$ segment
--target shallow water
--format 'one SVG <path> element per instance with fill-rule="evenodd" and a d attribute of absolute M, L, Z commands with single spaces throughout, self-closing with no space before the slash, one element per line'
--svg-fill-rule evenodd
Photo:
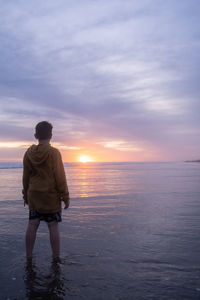
<path fill-rule="evenodd" d="M 0 277 L 1 281 L 0 299 L 170 299 L 200 299 L 200 258 L 199 254 L 200 246 L 200 163 L 107 163 L 103 164 L 70 164 L 66 166 L 66 170 L 71 198 L 71 206 L 67 211 L 63 211 L 63 221 L 60 225 L 62 254 L 60 265 L 52 264 L 47 225 L 41 222 L 36 242 L 32 267 L 25 262 L 24 236 L 27 222 L 28 209 L 23 207 L 21 196 L 21 168 L 11 169 L 0 169 L 0 190 L 1 194 L 0 209 L 0 258 L 1 262 Z"/>

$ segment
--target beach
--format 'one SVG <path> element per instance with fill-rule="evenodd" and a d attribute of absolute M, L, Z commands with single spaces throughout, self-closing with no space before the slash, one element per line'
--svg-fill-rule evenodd
<path fill-rule="evenodd" d="M 69 209 L 62 212 L 62 221 L 60 225 L 61 243 L 61 263 L 55 266 L 52 262 L 47 225 L 41 221 L 36 241 L 32 267 L 26 264 L 24 239 L 28 218 L 28 208 L 23 206 L 21 191 L 21 185 L 22 169 L 21 164 L 0 164 L 0 189 L 1 193 L 0 210 L 0 253 L 1 267 L 0 271 L 1 293 L 0 299 L 140 299 L 167 299 L 171 300 L 184 299 L 200 299 L 200 258 L 199 254 L 200 244 L 200 164 L 196 163 L 172 162 L 164 163 L 74 163 L 64 164 L 71 198 L 71 204 Z"/>

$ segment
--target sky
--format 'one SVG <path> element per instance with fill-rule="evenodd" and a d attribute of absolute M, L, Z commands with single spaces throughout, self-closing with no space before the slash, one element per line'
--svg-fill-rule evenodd
<path fill-rule="evenodd" d="M 200 158 L 200 98 L 199 80 L 200 76 L 200 0 L 111 0 L 60 0 L 8 1 L 0 0 L 0 139 L 0 161 L 16 160 L 20 162 L 27 147 L 37 142 L 34 138 L 34 126 L 41 121 L 46 120 L 54 124 L 52 145 L 60 149 L 64 161 L 76 161 L 80 155 L 87 155 L 94 161 L 176 161 Z"/>

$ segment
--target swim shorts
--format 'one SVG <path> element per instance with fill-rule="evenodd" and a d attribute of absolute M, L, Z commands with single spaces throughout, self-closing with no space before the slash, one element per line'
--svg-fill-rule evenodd
<path fill-rule="evenodd" d="M 41 221 L 43 220 L 48 223 L 54 221 L 61 222 L 62 220 L 61 215 L 61 211 L 54 213 L 40 213 L 34 210 L 30 210 L 29 213 L 29 220 L 34 219 L 40 219 Z"/>

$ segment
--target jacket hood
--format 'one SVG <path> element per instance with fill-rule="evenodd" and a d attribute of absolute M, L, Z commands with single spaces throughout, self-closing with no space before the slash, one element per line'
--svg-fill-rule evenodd
<path fill-rule="evenodd" d="M 39 165 L 45 162 L 49 156 L 51 147 L 50 148 L 50 144 L 40 144 L 36 145 L 32 145 L 27 151 L 27 155 L 29 159 L 33 165 Z"/>

